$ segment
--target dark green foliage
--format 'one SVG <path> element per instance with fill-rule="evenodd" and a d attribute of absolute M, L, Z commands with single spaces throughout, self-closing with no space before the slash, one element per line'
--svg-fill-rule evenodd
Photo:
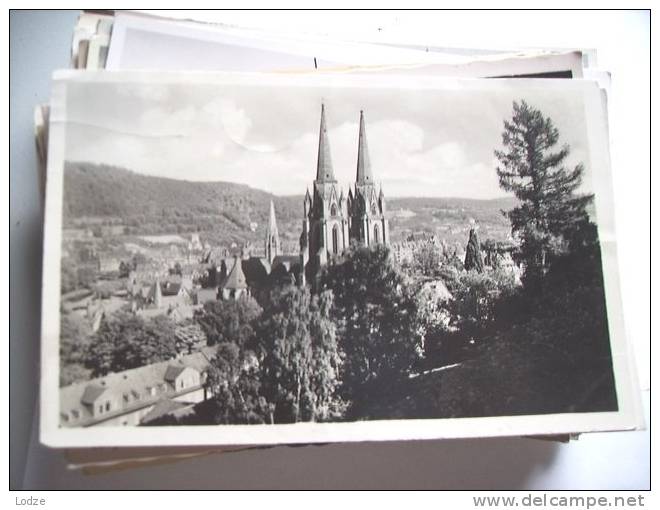
<path fill-rule="evenodd" d="M 413 273 L 423 276 L 437 276 L 440 274 L 441 266 L 448 260 L 441 248 L 430 242 L 424 244 L 413 252 L 413 259 L 411 265 L 411 269 Z"/>
<path fill-rule="evenodd" d="M 178 262 L 177 261 L 173 267 L 169 269 L 169 274 L 172 275 L 176 275 L 181 276 L 182 274 L 182 268 L 180 263 Z"/>
<path fill-rule="evenodd" d="M 502 263 L 502 258 L 508 254 L 512 255 L 518 247 L 513 242 L 509 241 L 497 241 L 491 238 L 488 238 L 481 243 L 481 249 L 484 254 L 484 264 L 494 269 L 498 269 Z"/>
<path fill-rule="evenodd" d="M 65 294 L 79 288 L 79 283 L 77 271 L 76 266 L 70 259 L 63 258 L 61 262 L 61 294 Z"/>
<path fill-rule="evenodd" d="M 359 416 L 361 406 L 373 399 L 379 399 L 406 377 L 421 352 L 421 340 L 416 330 L 416 303 L 413 290 L 406 278 L 393 263 L 387 248 L 380 246 L 373 249 L 361 248 L 353 246 L 340 263 L 332 264 L 323 269 L 320 280 L 322 288 L 332 290 L 335 298 L 332 315 L 338 328 L 341 349 L 345 356 L 343 368 L 341 372 L 342 394 L 352 405 L 351 412 L 352 416 Z"/>
<path fill-rule="evenodd" d="M 96 270 L 90 266 L 77 264 L 69 258 L 63 258 L 61 261 L 61 293 L 65 294 L 74 290 L 84 288 L 91 288 L 97 280 Z"/>
<path fill-rule="evenodd" d="M 519 298 L 531 301 L 526 314 L 523 307 L 517 306 L 518 320 L 497 332 L 482 349 L 479 356 L 457 368 L 449 370 L 442 379 L 442 406 L 448 410 L 450 416 L 475 416 L 598 411 L 614 411 L 617 407 L 602 283 L 596 279 L 590 282 L 570 283 L 565 274 L 555 280 L 554 267 L 548 275 L 552 280 L 541 297 L 524 295 Z"/>
<path fill-rule="evenodd" d="M 255 338 L 254 321 L 261 313 L 261 307 L 251 296 L 243 295 L 238 300 L 214 301 L 206 302 L 201 310 L 196 310 L 194 316 L 195 320 L 206 334 L 208 341 L 208 345 L 231 342 L 235 344 L 240 348 L 252 348 Z"/>
<path fill-rule="evenodd" d="M 474 270 L 465 272 L 447 271 L 443 277 L 452 298 L 442 304 L 440 308 L 444 321 L 426 324 L 425 351 L 427 364 L 431 366 L 452 364 L 476 355 L 480 346 L 496 331 L 502 314 L 501 303 L 507 302 L 517 291 L 514 276 L 503 271 L 480 272 Z"/>
<path fill-rule="evenodd" d="M 336 392 L 341 361 L 337 344 L 336 329 L 331 319 L 332 293 L 327 291 L 313 296 L 309 289 L 290 285 L 273 291 L 259 323 L 259 328 L 263 361 L 263 391 L 269 401 L 275 404 L 275 421 L 279 423 L 306 421 L 321 421 L 338 417 L 342 409 Z"/>
<path fill-rule="evenodd" d="M 193 319 L 188 318 L 181 321 L 176 324 L 174 333 L 177 341 L 176 348 L 179 353 L 192 354 L 208 344 L 207 336 L 199 324 Z"/>
<path fill-rule="evenodd" d="M 84 367 L 84 353 L 89 341 L 90 332 L 88 327 L 80 320 L 73 317 L 68 314 L 62 314 L 60 322 L 60 386 L 66 386 L 73 383 L 86 380 L 90 378 L 90 371 Z"/>
<path fill-rule="evenodd" d="M 196 232 L 204 232 L 224 241 L 262 240 L 262 230 L 254 234 L 250 229 L 250 222 L 257 222 L 263 229 L 267 223 L 269 200 L 274 200 L 281 228 L 289 223 L 299 225 L 302 198 L 292 197 L 279 197 L 239 184 L 227 182 L 194 182 L 143 175 L 116 167 L 80 162 L 66 162 L 64 174 L 64 225 L 91 217 L 98 217 L 117 220 L 128 226 L 128 233 L 133 235 Z"/>
<path fill-rule="evenodd" d="M 130 272 L 133 268 L 131 263 L 124 261 L 120 261 L 119 270 L 119 278 L 128 278 Z"/>
<path fill-rule="evenodd" d="M 438 418 L 496 416 L 551 413 L 615 411 L 618 407 L 609 341 L 607 318 L 597 245 L 592 249 L 561 256 L 550 269 L 544 280 L 544 293 L 518 288 L 510 296 L 497 298 L 493 303 L 494 319 L 487 329 L 478 334 L 481 340 L 459 364 L 437 372 L 423 374 L 404 383 L 384 401 L 376 402 L 365 411 L 365 418 Z M 581 269 L 594 263 L 597 269 L 585 273 Z"/>
<path fill-rule="evenodd" d="M 216 356 L 212 359 L 208 372 L 206 386 L 213 398 L 195 407 L 197 420 L 207 423 L 220 424 L 250 424 L 273 423 L 273 416 L 274 406 L 270 405 L 262 394 L 261 374 L 258 361 L 252 350 L 242 349 L 234 343 L 224 342 L 219 344 Z"/>
<path fill-rule="evenodd" d="M 89 345 L 84 354 L 84 364 L 92 373 L 92 377 L 102 376 L 110 372 L 118 372 L 170 359 L 177 355 L 176 345 L 177 341 L 173 321 L 165 316 L 158 316 L 148 321 L 130 313 L 122 312 L 117 312 L 107 319 L 102 321 L 99 329 L 93 336 Z"/>
<path fill-rule="evenodd" d="M 469 235 L 469 240 L 466 249 L 465 261 L 464 266 L 467 271 L 474 270 L 478 272 L 483 272 L 483 260 L 481 252 L 481 248 L 478 235 L 475 229 L 471 229 Z"/>
<path fill-rule="evenodd" d="M 574 194 L 581 183 L 584 170 L 582 163 L 571 169 L 565 168 L 564 163 L 570 152 L 568 145 L 557 147 L 560 134 L 550 118 L 544 116 L 542 112 L 523 102 L 513 104 L 513 115 L 511 120 L 505 120 L 502 136 L 503 150 L 496 150 L 495 154 L 500 163 L 497 170 L 500 185 L 505 190 L 513 193 L 520 201 L 520 205 L 507 212 L 514 232 L 519 234 L 521 239 L 521 257 L 526 266 L 524 278 L 530 285 L 538 283 L 547 270 L 552 259 L 566 252 L 566 239 L 581 224 L 588 222 L 587 206 L 594 197 Z"/>
<path fill-rule="evenodd" d="M 332 294 L 312 295 L 308 288 L 285 286 L 271 291 L 267 305 L 263 311 L 252 301 L 207 303 L 203 311 L 195 318 L 218 341 L 218 351 L 210 366 L 207 387 L 211 398 L 195 407 L 195 417 L 186 418 L 185 423 L 286 423 L 335 419 L 341 415 L 343 408 L 336 392 L 341 361 L 336 340 L 335 328 L 330 318 Z"/>

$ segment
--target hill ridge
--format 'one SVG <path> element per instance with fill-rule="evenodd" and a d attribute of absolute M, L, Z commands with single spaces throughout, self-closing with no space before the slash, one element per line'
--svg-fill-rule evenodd
<path fill-rule="evenodd" d="M 195 231 L 209 233 L 215 239 L 226 241 L 259 241 L 262 237 L 268 215 L 270 199 L 274 201 L 280 234 L 291 243 L 297 242 L 303 213 L 303 194 L 281 196 L 244 184 L 225 181 L 193 181 L 141 174 L 132 170 L 115 166 L 85 162 L 71 161 L 65 163 L 64 178 L 64 226 L 83 225 L 87 219 L 94 218 L 110 223 L 120 223 L 126 225 L 129 234 L 152 234 L 179 233 Z M 500 209 L 515 205 L 515 200 L 507 198 L 477 199 L 454 197 L 395 197 L 387 196 L 388 210 L 393 211 L 410 208 L 419 211 L 425 208 L 432 211 L 433 217 L 462 224 L 471 217 L 486 218 L 493 215 L 501 216 Z M 394 231 L 398 226 L 415 229 L 414 220 L 403 220 L 392 218 L 391 223 Z M 435 222 L 430 215 L 420 214 L 418 218 L 421 227 L 423 222 Z"/>

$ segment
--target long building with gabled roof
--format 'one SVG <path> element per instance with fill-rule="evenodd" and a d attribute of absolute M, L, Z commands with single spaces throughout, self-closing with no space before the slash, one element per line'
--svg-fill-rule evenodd
<path fill-rule="evenodd" d="M 216 347 L 205 347 L 201 351 L 174 359 L 116 373 L 60 388 L 60 427 L 120 426 L 133 426 L 141 424 L 158 403 L 162 409 L 164 401 L 173 401 L 179 404 L 194 404 L 207 399 L 204 384 L 209 364 L 216 351 Z M 173 405 L 172 408 L 180 409 L 181 405 Z"/>

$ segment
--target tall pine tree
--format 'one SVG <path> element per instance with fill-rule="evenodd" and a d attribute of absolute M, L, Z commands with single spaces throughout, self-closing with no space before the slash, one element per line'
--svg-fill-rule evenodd
<path fill-rule="evenodd" d="M 559 132 L 549 117 L 545 117 L 542 112 L 523 101 L 513 103 L 513 117 L 505 121 L 502 136 L 503 150 L 496 150 L 495 155 L 501 164 L 496 168 L 500 185 L 505 191 L 513 192 L 521 204 L 506 213 L 511 222 L 513 232 L 519 234 L 521 241 L 521 257 L 525 265 L 525 284 L 536 284 L 547 271 L 549 265 L 554 257 L 566 251 L 568 247 L 568 241 L 588 220 L 586 207 L 592 199 L 593 195 L 579 195 L 575 193 L 581 183 L 584 169 L 582 163 L 569 170 L 565 165 L 570 149 L 568 145 L 558 146 Z"/>

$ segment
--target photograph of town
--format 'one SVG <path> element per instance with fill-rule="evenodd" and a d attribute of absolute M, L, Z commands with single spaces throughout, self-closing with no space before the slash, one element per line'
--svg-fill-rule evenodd
<path fill-rule="evenodd" d="M 81 82 L 67 84 L 63 181 L 59 321 L 59 427 L 277 424 L 379 420 L 464 418 L 617 411 L 617 404 L 584 107 L 581 89 L 505 87 L 486 91 L 349 87 L 276 87 L 236 84 Z"/>

